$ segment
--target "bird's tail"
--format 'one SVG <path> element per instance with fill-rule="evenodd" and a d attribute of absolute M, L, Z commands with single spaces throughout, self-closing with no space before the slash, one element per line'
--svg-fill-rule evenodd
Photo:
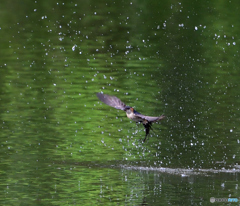
<path fill-rule="evenodd" d="M 147 122 L 149 123 L 143 124 L 145 128 L 146 132 L 145 138 L 144 138 L 143 142 L 147 141 L 146 140 L 148 135 L 149 135 L 150 129 L 153 130 L 151 122 Z"/>

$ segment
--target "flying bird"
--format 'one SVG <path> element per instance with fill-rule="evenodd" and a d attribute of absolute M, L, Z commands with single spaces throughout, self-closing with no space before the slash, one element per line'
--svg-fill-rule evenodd
<path fill-rule="evenodd" d="M 152 130 L 152 123 L 163 119 L 166 116 L 162 115 L 157 117 L 147 116 L 143 115 L 135 110 L 131 107 L 130 106 L 126 106 L 120 99 L 115 96 L 111 96 L 106 94 L 98 93 L 96 94 L 99 99 L 100 100 L 104 103 L 112 107 L 125 111 L 128 118 L 136 122 L 137 124 L 138 122 L 142 123 L 145 128 L 146 135 L 143 141 L 144 143 L 150 131 L 151 128 Z"/>

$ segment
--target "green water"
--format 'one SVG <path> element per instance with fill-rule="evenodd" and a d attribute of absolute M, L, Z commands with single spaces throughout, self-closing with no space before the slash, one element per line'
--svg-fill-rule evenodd
<path fill-rule="evenodd" d="M 190 205 L 210 205 L 210 197 L 221 198 L 231 197 L 240 199 L 239 182 L 240 167 L 239 130 L 240 97 L 239 80 L 240 75 L 239 64 L 239 3 L 227 1 L 178 1 L 105 1 L 27 1 L 23 4 L 16 1 L 5 1 L 0 3 L 0 129 L 0 173 L 1 205 Z M 145 135 L 144 127 L 129 120 L 124 112 L 110 107 L 100 102 L 96 96 L 97 91 L 115 95 L 128 105 L 133 106 L 137 111 L 150 116 L 167 115 L 166 119 L 154 125 L 147 143 L 141 143 Z"/>

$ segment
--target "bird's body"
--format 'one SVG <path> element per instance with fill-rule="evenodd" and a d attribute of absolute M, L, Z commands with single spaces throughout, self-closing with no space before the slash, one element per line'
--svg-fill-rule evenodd
<path fill-rule="evenodd" d="M 156 122 L 166 117 L 163 115 L 162 115 L 158 117 L 146 116 L 136 111 L 131 107 L 130 106 L 126 106 L 121 100 L 114 96 L 112 96 L 100 93 L 97 93 L 97 97 L 103 102 L 108 105 L 117 109 L 120 109 L 125 111 L 128 118 L 138 123 L 139 122 L 141 122 L 145 128 L 146 134 L 145 139 L 142 141 L 145 141 L 148 135 L 151 128 L 152 122 Z"/>
<path fill-rule="evenodd" d="M 142 120 L 142 118 L 141 118 L 137 115 L 141 113 L 136 112 L 133 108 L 128 109 L 130 110 L 126 110 L 126 114 L 128 118 L 136 122 L 141 122 Z"/>

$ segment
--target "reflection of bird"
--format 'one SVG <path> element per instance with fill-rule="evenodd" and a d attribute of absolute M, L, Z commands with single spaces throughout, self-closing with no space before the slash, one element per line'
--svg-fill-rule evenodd
<path fill-rule="evenodd" d="M 96 94 L 99 99 L 106 104 L 117 109 L 120 109 L 126 111 L 126 113 L 127 117 L 134 121 L 139 122 L 141 122 L 145 128 L 146 134 L 145 138 L 144 139 L 143 141 L 144 143 L 149 133 L 150 129 L 152 129 L 152 123 L 160 120 L 166 117 L 163 115 L 156 117 L 146 116 L 141 114 L 136 111 L 131 107 L 130 106 L 126 106 L 121 100 L 114 96 L 112 96 L 100 93 L 98 93 Z"/>

